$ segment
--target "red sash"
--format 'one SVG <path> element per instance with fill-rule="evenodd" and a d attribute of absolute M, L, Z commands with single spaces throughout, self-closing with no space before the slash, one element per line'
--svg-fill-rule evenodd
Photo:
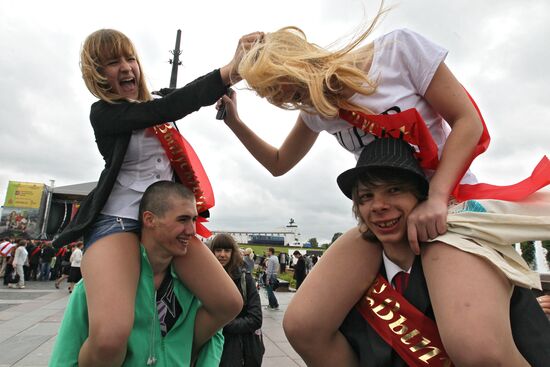
<path fill-rule="evenodd" d="M 7 246 L 11 244 L 9 241 L 7 241 L 4 246 L 3 245 L 0 249 L 0 256 L 7 257 L 7 254 L 3 254 L 5 253 L 3 252 L 6 247 L 7 249 Z"/>
<path fill-rule="evenodd" d="M 215 203 L 213 191 L 210 182 L 198 157 L 191 146 L 171 123 L 165 123 L 148 129 L 153 132 L 160 142 L 171 164 L 181 183 L 188 187 L 194 193 L 198 212 L 201 213 L 213 207 Z M 203 237 L 208 238 L 212 233 L 201 223 L 207 221 L 206 218 L 199 216 L 196 225 L 196 232 Z"/>
<path fill-rule="evenodd" d="M 425 366 L 446 367 L 452 367 L 453 365 L 442 344 L 437 327 L 434 321 L 426 316 L 408 302 L 400 293 L 395 291 L 382 276 L 378 275 L 366 294 L 355 307 L 369 324 L 386 343 L 410 366 L 415 367 Z"/>
<path fill-rule="evenodd" d="M 66 251 L 67 251 L 65 247 L 61 247 L 56 254 L 55 257 L 59 257 L 64 255 Z"/>
<path fill-rule="evenodd" d="M 437 146 L 423 119 L 416 109 L 412 108 L 396 114 L 386 115 L 369 115 L 359 111 L 340 110 L 339 115 L 345 121 L 369 134 L 379 137 L 385 137 L 401 138 L 419 149 L 416 155 L 422 168 L 435 170 L 439 162 Z M 482 183 L 474 184 L 462 184 L 456 183 L 452 195 L 459 202 L 471 199 L 494 199 L 512 201 L 520 201 L 550 183 L 550 162 L 545 155 L 532 172 L 531 176 L 513 185 L 499 186 Z M 483 131 L 479 141 L 470 159 L 467 163 L 459 177 L 461 178 L 467 170 L 474 158 L 486 150 L 490 141 L 490 137 L 484 121 L 475 102 L 470 98 L 482 121 Z"/>
<path fill-rule="evenodd" d="M 37 246 L 30 255 L 30 257 L 31 257 L 37 254 L 41 249 L 39 246 Z"/>

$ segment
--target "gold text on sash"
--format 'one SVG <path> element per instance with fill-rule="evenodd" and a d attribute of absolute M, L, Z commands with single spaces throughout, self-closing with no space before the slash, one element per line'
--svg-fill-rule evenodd
<path fill-rule="evenodd" d="M 401 336 L 400 342 L 408 347 L 409 349 L 417 358 L 428 366 L 431 359 L 443 353 L 438 347 L 431 345 L 431 341 L 425 337 L 421 335 L 420 331 L 407 325 L 407 318 L 399 313 L 401 307 L 399 303 L 393 299 L 384 297 L 383 294 L 387 287 L 384 283 L 374 282 L 372 286 L 367 293 L 365 300 L 374 315 L 381 320 L 383 320 L 385 325 L 396 335 Z M 451 361 L 445 356 L 440 356 L 439 360 L 443 362 L 443 367 L 452 366 Z M 377 304 L 375 295 L 382 295 L 380 302 Z"/>

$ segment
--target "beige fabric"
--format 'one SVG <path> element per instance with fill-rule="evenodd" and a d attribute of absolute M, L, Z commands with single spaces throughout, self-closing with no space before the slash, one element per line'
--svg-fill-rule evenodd
<path fill-rule="evenodd" d="M 545 191 L 533 194 L 525 200 L 520 202 L 510 202 L 495 200 L 471 200 L 450 207 L 447 220 L 448 224 L 448 232 L 431 241 L 439 241 L 456 247 L 462 250 L 485 258 L 501 270 L 513 284 L 525 287 L 541 289 L 540 277 L 538 273 L 531 270 L 527 264 L 511 244 L 531 240 L 550 240 L 550 192 Z M 485 208 L 485 212 L 475 210 L 481 210 Z"/>

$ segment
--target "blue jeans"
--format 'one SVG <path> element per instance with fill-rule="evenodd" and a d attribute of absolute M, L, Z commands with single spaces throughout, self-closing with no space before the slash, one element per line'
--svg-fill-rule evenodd
<path fill-rule="evenodd" d="M 275 296 L 273 288 L 272 289 L 273 280 L 276 279 L 276 275 L 271 275 L 269 278 L 268 283 L 266 286 L 269 304 L 270 307 L 274 308 L 279 306 L 277 298 Z"/>
<path fill-rule="evenodd" d="M 40 264 L 40 280 L 49 280 L 50 278 L 50 262 L 44 262 Z"/>
<path fill-rule="evenodd" d="M 140 233 L 140 224 L 137 220 L 112 216 L 108 215 L 100 214 L 84 235 L 83 241 L 86 249 L 99 239 L 112 234 L 126 232 Z"/>

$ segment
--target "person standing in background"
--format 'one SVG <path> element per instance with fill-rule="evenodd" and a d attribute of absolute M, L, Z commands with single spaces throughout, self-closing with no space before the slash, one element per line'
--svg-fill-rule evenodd
<path fill-rule="evenodd" d="M 39 259 L 40 267 L 40 280 L 45 281 L 50 280 L 50 272 L 52 259 L 55 255 L 55 251 L 52 246 L 51 242 L 45 242 L 40 252 L 40 261 Z"/>
<path fill-rule="evenodd" d="M 36 280 L 39 278 L 40 270 L 39 264 L 40 260 L 40 254 L 43 246 L 42 242 L 38 241 L 36 241 L 35 246 L 33 250 L 28 252 L 29 254 L 30 279 L 32 280 Z"/>
<path fill-rule="evenodd" d="M 261 335 L 262 315 L 260 299 L 255 282 L 250 273 L 243 268 L 243 260 L 236 241 L 228 234 L 220 233 L 215 236 L 210 244 L 212 252 L 233 280 L 243 299 L 243 308 L 237 317 L 224 326 L 223 330 L 224 340 L 224 347 L 219 367 L 234 367 L 238 366 L 253 367 L 261 367 L 264 352 L 263 343 Z M 262 348 L 257 348 L 258 344 Z"/>
<path fill-rule="evenodd" d="M 10 239 L 6 237 L 0 243 L 0 277 L 3 277 L 5 273 L 7 262 L 7 254 L 4 253 L 4 250 L 8 248 L 11 244 Z"/>
<path fill-rule="evenodd" d="M 281 252 L 278 257 L 280 268 L 280 272 L 281 274 L 286 272 L 286 268 L 288 260 L 288 256 L 287 253 L 283 252 Z"/>
<path fill-rule="evenodd" d="M 17 285 L 13 284 L 9 284 L 10 288 L 17 288 L 24 289 L 25 287 L 24 265 L 28 264 L 28 254 L 26 248 L 27 240 L 19 240 L 15 252 L 12 265 L 13 265 L 14 270 L 19 277 L 19 281 Z"/>
<path fill-rule="evenodd" d="M 80 268 L 83 254 L 82 252 L 83 242 L 78 242 L 73 249 L 69 260 L 70 262 L 70 268 L 68 280 L 69 285 L 68 287 L 69 293 L 71 293 L 75 283 L 77 283 L 82 277 Z"/>
<path fill-rule="evenodd" d="M 15 271 L 13 265 L 13 260 L 15 255 L 16 247 L 11 247 L 9 251 L 6 254 L 6 264 L 4 277 L 3 284 L 6 285 L 11 288 L 11 284 L 9 282 L 14 274 L 11 274 Z"/>
<path fill-rule="evenodd" d="M 244 252 L 244 257 L 243 259 L 245 268 L 247 272 L 251 274 L 253 272 L 255 263 L 254 260 L 254 254 L 252 249 L 250 248 L 246 248 Z"/>
<path fill-rule="evenodd" d="M 267 258 L 266 279 L 266 289 L 267 291 L 269 304 L 266 308 L 275 310 L 279 308 L 279 304 L 274 292 L 273 284 L 277 281 L 278 270 L 279 266 L 279 262 L 277 256 L 275 256 L 275 252 L 274 248 L 270 247 L 267 252 L 268 260 Z"/>
<path fill-rule="evenodd" d="M 292 255 L 296 258 L 296 262 L 294 266 L 294 278 L 296 281 L 296 289 L 297 291 L 304 280 L 306 276 L 306 266 L 305 261 L 301 253 L 297 250 L 296 249 Z"/>

